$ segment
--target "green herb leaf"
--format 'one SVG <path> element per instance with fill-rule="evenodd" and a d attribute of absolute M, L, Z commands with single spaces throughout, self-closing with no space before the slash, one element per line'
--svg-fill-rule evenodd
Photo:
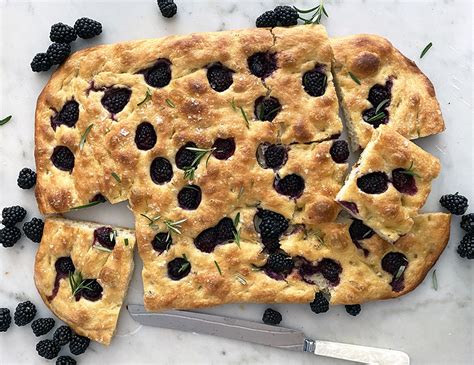
<path fill-rule="evenodd" d="M 231 105 L 231 106 L 235 113 L 236 110 L 237 112 L 237 107 L 235 102 L 235 98 L 232 98 Z"/>
<path fill-rule="evenodd" d="M 186 149 L 191 151 L 196 152 L 196 156 L 192 162 L 190 166 L 186 166 L 184 169 L 184 177 L 189 180 L 193 180 L 195 175 L 195 171 L 197 168 L 202 159 L 207 155 L 206 164 L 206 168 L 213 151 L 216 149 L 214 148 L 207 149 L 192 147 L 186 147 Z"/>
<path fill-rule="evenodd" d="M 176 107 L 172 100 L 167 98 L 166 100 L 165 100 L 168 106 L 172 108 L 175 108 Z"/>
<path fill-rule="evenodd" d="M 187 220 L 186 218 L 177 221 L 165 220 L 165 225 L 168 231 L 168 236 L 170 236 L 172 232 L 173 232 L 180 235 L 181 233 L 180 228 L 181 230 L 181 224 L 185 222 Z"/>
<path fill-rule="evenodd" d="M 159 215 L 153 218 L 151 218 L 144 214 L 139 214 L 148 220 L 149 222 L 148 226 L 149 224 L 150 228 L 151 226 L 155 226 L 155 223 L 162 217 L 160 216 Z"/>
<path fill-rule="evenodd" d="M 72 207 L 71 210 L 76 210 L 90 207 L 103 203 L 100 201 L 95 201 L 91 202 L 87 204 L 75 207 Z"/>
<path fill-rule="evenodd" d="M 251 264 L 252 268 L 252 271 L 262 271 L 263 269 L 263 268 L 256 265 L 255 264 Z"/>
<path fill-rule="evenodd" d="M 113 251 L 109 249 L 100 245 L 93 245 L 93 249 L 94 248 L 98 250 L 110 253 Z"/>
<path fill-rule="evenodd" d="M 427 44 L 421 53 L 420 58 L 420 59 L 423 58 L 428 51 L 432 46 L 433 45 L 431 41 L 430 43 Z"/>
<path fill-rule="evenodd" d="M 435 269 L 432 274 L 433 289 L 436 291 L 438 290 L 438 282 L 436 273 L 436 269 Z"/>
<path fill-rule="evenodd" d="M 323 16 L 329 17 L 327 12 L 325 8 L 324 9 L 323 1 L 321 0 L 320 5 L 317 6 L 311 9 L 305 10 L 299 9 L 295 7 L 294 8 L 299 12 L 297 13 L 305 14 L 310 13 L 315 10 L 315 13 L 308 19 L 300 17 L 298 17 L 306 23 L 304 24 L 320 24 L 321 21 Z"/>
<path fill-rule="evenodd" d="M 219 266 L 219 265 L 215 259 L 214 261 L 215 265 L 220 275 L 222 276 L 222 272 L 220 267 Z"/>
<path fill-rule="evenodd" d="M 144 104 L 152 98 L 152 94 L 150 89 L 148 87 L 146 93 L 146 94 L 143 100 L 136 105 L 139 106 L 140 106 Z"/>
<path fill-rule="evenodd" d="M 394 280 L 398 280 L 403 274 L 406 268 L 406 267 L 407 266 L 403 265 L 399 267 L 399 269 L 396 274 Z"/>
<path fill-rule="evenodd" d="M 417 173 L 414 171 L 413 166 L 413 161 L 412 161 L 409 168 L 401 171 L 400 172 L 404 174 L 420 178 L 422 177 Z"/>
<path fill-rule="evenodd" d="M 382 119 L 386 116 L 385 112 L 381 111 L 383 112 L 380 112 L 371 117 L 366 121 L 368 122 L 373 122 L 378 121 Z"/>
<path fill-rule="evenodd" d="M 239 274 L 238 275 L 237 273 L 236 278 L 242 285 L 247 285 L 247 281 Z"/>
<path fill-rule="evenodd" d="M 9 122 L 11 120 L 12 116 L 11 114 L 10 116 L 8 116 L 5 118 L 1 120 L 0 121 L 0 126 L 2 126 Z"/>
<path fill-rule="evenodd" d="M 242 185 L 239 190 L 239 192 L 237 197 L 238 201 L 242 196 L 244 192 L 244 189 L 243 185 Z"/>
<path fill-rule="evenodd" d="M 178 273 L 180 273 L 186 270 L 190 265 L 189 261 L 185 261 L 187 262 L 183 262 L 178 270 Z"/>
<path fill-rule="evenodd" d="M 80 150 L 82 150 L 87 140 L 87 137 L 94 124 L 90 124 L 86 129 L 81 137 L 79 145 Z"/>
<path fill-rule="evenodd" d="M 85 284 L 85 280 L 83 278 L 81 273 L 77 271 L 73 272 L 75 273 L 69 273 L 68 277 L 71 289 L 72 295 L 74 296 L 84 289 L 89 290 L 91 290 L 90 284 Z"/>
<path fill-rule="evenodd" d="M 361 85 L 361 83 L 359 79 L 351 72 L 349 71 L 348 73 L 350 77 L 351 77 L 353 81 L 359 85 Z"/>
<path fill-rule="evenodd" d="M 129 241 L 128 238 L 125 238 L 124 241 L 125 246 L 128 246 L 129 245 Z"/>
<path fill-rule="evenodd" d="M 118 183 L 121 183 L 121 178 L 114 172 L 111 173 L 111 174 Z"/>
<path fill-rule="evenodd" d="M 185 167 L 184 170 L 184 178 L 188 180 L 194 180 L 195 176 L 195 172 L 196 168 L 194 167 Z"/>
<path fill-rule="evenodd" d="M 378 114 L 379 112 L 384 106 L 386 104 L 391 100 L 388 99 L 384 99 L 386 100 L 381 101 L 377 106 L 375 110 L 375 114 Z"/>
<path fill-rule="evenodd" d="M 239 108 L 244 119 L 246 123 L 246 125 L 248 129 L 250 128 L 250 124 L 246 113 L 244 109 L 240 106 Z"/>

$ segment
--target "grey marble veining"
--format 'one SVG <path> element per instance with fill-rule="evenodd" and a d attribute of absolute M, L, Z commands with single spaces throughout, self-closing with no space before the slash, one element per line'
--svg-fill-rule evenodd
<path fill-rule="evenodd" d="M 27 1 L 0 0 L 0 116 L 13 115 L 12 122 L 0 128 L 0 207 L 21 203 L 28 211 L 28 219 L 38 214 L 32 191 L 22 191 L 16 187 L 17 173 L 24 166 L 33 166 L 33 120 L 36 98 L 49 77 L 49 73 L 33 74 L 28 67 L 34 54 L 45 50 L 49 43 L 49 26 L 59 21 L 71 24 L 79 17 L 86 16 L 98 19 L 104 25 L 104 34 L 97 39 L 74 42 L 74 49 L 132 39 L 159 37 L 164 35 L 252 27 L 257 15 L 284 1 L 176 0 L 180 11 L 174 20 L 165 20 L 158 12 L 155 0 L 136 1 Z M 424 211 L 439 210 L 437 200 L 442 193 L 461 191 L 474 202 L 472 185 L 474 145 L 472 93 L 472 3 L 468 1 L 326 1 L 330 18 L 324 21 L 331 36 L 359 33 L 375 33 L 388 37 L 407 57 L 414 59 L 435 85 L 448 129 L 444 134 L 418 140 L 418 144 L 440 158 L 443 166 Z M 284 315 L 282 325 L 302 329 L 313 338 L 399 349 L 409 353 L 414 364 L 473 364 L 473 302 L 474 274 L 473 263 L 459 258 L 454 251 L 461 236 L 458 217 L 453 218 L 451 241 L 436 266 L 439 289 L 432 289 L 431 271 L 417 290 L 401 299 L 364 304 L 361 315 L 353 318 L 346 314 L 343 306 L 333 307 L 325 315 L 314 315 L 307 305 L 271 305 Z M 80 364 L 294 364 L 336 364 L 343 363 L 301 354 L 222 339 L 139 326 L 123 310 L 115 338 L 109 348 L 93 343 L 87 353 L 76 358 Z M 34 287 L 32 272 L 36 245 L 23 238 L 13 249 L 0 249 L 0 305 L 13 309 L 20 300 L 30 299 L 36 303 L 41 316 L 49 315 Z M 37 356 L 34 347 L 37 340 L 29 328 L 12 327 L 7 334 L 0 334 L 0 364 L 41 364 L 47 362 Z M 103 206 L 67 215 L 75 218 L 88 219 L 133 227 L 133 219 L 125 203 L 114 206 Z M 207 311 L 259 321 L 265 305 L 227 305 Z M 140 303 L 143 290 L 140 278 L 141 263 L 139 258 L 126 302 Z M 434 45 L 424 59 L 418 60 L 421 51 L 430 40 Z M 318 1 L 296 1 L 298 7 L 312 7 Z"/>

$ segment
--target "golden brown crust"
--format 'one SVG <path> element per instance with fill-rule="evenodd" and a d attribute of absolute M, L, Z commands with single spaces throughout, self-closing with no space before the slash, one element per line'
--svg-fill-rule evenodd
<path fill-rule="evenodd" d="M 367 99 L 370 88 L 376 84 L 384 85 L 388 79 L 394 83 L 391 90 L 392 96 L 390 105 L 387 109 L 389 113 L 389 125 L 406 138 L 413 139 L 439 133 L 445 129 L 444 123 L 439 104 L 432 84 L 413 62 L 404 56 L 386 39 L 375 35 L 361 34 L 331 39 L 331 45 L 334 51 L 335 61 L 333 68 L 341 102 L 346 118 L 352 139 L 353 149 L 365 148 L 374 129 L 371 125 L 362 120 L 362 111 L 373 107 Z M 357 84 L 351 77 L 349 71 L 360 80 L 361 85 Z"/>
<path fill-rule="evenodd" d="M 125 297 L 133 270 L 133 254 L 135 242 L 135 237 L 132 231 L 126 229 L 114 228 L 117 232 L 116 238 L 116 245 L 111 253 L 100 250 L 93 247 L 94 237 L 94 230 L 102 226 L 95 223 L 71 221 L 57 217 L 46 218 L 42 240 L 36 255 L 34 273 L 35 284 L 44 302 L 54 314 L 66 323 L 77 333 L 104 344 L 109 344 L 115 330 L 121 306 Z M 103 288 L 102 298 L 97 301 L 90 301 L 82 298 L 78 300 L 72 295 L 70 285 L 67 277 L 59 280 L 59 288 L 55 297 L 51 299 L 55 283 L 56 274 L 55 263 L 58 258 L 71 256 L 77 272 L 81 272 L 84 279 L 96 279 Z"/>

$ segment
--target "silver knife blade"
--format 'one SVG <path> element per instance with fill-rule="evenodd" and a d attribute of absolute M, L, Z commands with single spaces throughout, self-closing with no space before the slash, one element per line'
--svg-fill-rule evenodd
<path fill-rule="evenodd" d="M 303 332 L 298 330 L 268 325 L 239 319 L 188 311 L 147 312 L 143 305 L 127 305 L 128 310 L 133 319 L 144 325 L 210 335 L 259 344 L 285 349 L 313 353 L 320 356 L 324 356 L 366 364 L 377 365 L 410 365 L 408 354 L 399 351 L 324 341 L 308 339 Z"/>

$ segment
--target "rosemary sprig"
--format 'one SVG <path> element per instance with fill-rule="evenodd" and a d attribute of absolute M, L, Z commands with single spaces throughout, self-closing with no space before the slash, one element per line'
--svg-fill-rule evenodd
<path fill-rule="evenodd" d="M 181 224 L 185 222 L 187 219 L 185 218 L 177 221 L 165 220 L 164 223 L 168 232 L 168 237 L 170 237 L 173 232 L 180 235 L 181 233 Z"/>
<path fill-rule="evenodd" d="M 139 106 L 140 106 L 144 104 L 149 101 L 152 97 L 151 89 L 147 88 L 146 94 L 143 100 L 136 105 Z"/>
<path fill-rule="evenodd" d="M 129 245 L 129 241 L 128 238 L 125 238 L 124 241 L 125 246 L 128 246 Z"/>
<path fill-rule="evenodd" d="M 240 249 L 241 245 L 240 247 L 241 228 L 239 228 L 240 220 L 240 212 L 238 212 L 233 221 L 235 230 L 233 233 L 234 237 L 234 241 Z"/>
<path fill-rule="evenodd" d="M 77 210 L 90 207 L 103 203 L 102 201 L 96 200 L 98 201 L 94 201 L 87 204 L 75 207 L 72 207 L 71 210 Z"/>
<path fill-rule="evenodd" d="M 381 101 L 377 106 L 375 110 L 375 114 L 379 113 L 379 112 L 384 106 L 386 104 L 391 100 L 388 99 L 384 99 L 386 100 Z"/>
<path fill-rule="evenodd" d="M 117 174 L 114 172 L 111 173 L 111 174 L 114 179 L 119 183 L 121 183 L 121 179 L 118 174 Z"/>
<path fill-rule="evenodd" d="M 12 116 L 11 114 L 10 116 L 8 116 L 5 118 L 1 120 L 0 121 L 0 126 L 2 126 L 9 122 L 11 120 Z"/>
<path fill-rule="evenodd" d="M 117 236 L 118 235 L 116 230 L 112 230 L 112 232 L 110 234 L 109 238 L 112 243 L 116 238 Z"/>
<path fill-rule="evenodd" d="M 244 192 L 244 188 L 243 185 L 242 185 L 239 190 L 239 192 L 237 198 L 239 201 L 242 196 Z"/>
<path fill-rule="evenodd" d="M 420 55 L 420 59 L 423 58 L 428 51 L 432 46 L 433 45 L 431 41 L 430 43 L 427 44 L 423 50 Z"/>
<path fill-rule="evenodd" d="M 247 285 L 247 281 L 239 274 L 238 275 L 237 273 L 236 278 L 242 285 Z"/>
<path fill-rule="evenodd" d="M 375 122 L 380 120 L 384 118 L 386 115 L 384 111 L 382 111 L 367 119 L 367 122 Z"/>
<path fill-rule="evenodd" d="M 144 214 L 139 214 L 148 220 L 149 222 L 148 226 L 152 227 L 156 227 L 156 223 L 161 217 L 159 215 L 153 218 L 151 218 Z"/>
<path fill-rule="evenodd" d="M 303 20 L 306 24 L 320 24 L 321 21 L 323 16 L 329 17 L 327 12 L 325 8 L 324 7 L 323 0 L 321 0 L 319 5 L 311 9 L 305 10 L 299 9 L 295 7 L 293 8 L 299 12 L 297 13 L 305 14 L 313 12 L 311 11 L 315 11 L 315 13 L 310 17 L 312 18 L 307 19 L 299 16 L 299 19 Z"/>
<path fill-rule="evenodd" d="M 82 150 L 87 140 L 87 137 L 91 130 L 94 124 L 90 124 L 86 129 L 81 137 L 79 145 L 80 150 Z"/>
<path fill-rule="evenodd" d="M 209 155 L 208 156 L 205 164 L 207 168 L 208 163 L 213 151 L 216 149 L 214 148 L 207 149 L 192 147 L 186 147 L 186 149 L 192 151 L 196 153 L 196 156 L 190 165 L 191 166 L 186 166 L 184 169 L 184 177 L 189 180 L 193 180 L 194 178 L 195 171 L 197 168 L 202 159 L 207 155 Z"/>
<path fill-rule="evenodd" d="M 258 266 L 254 264 L 251 264 L 252 268 L 251 270 L 254 271 L 262 271 L 263 269 L 263 268 Z"/>
<path fill-rule="evenodd" d="M 190 263 L 187 258 L 186 254 L 183 254 L 182 256 L 186 261 L 182 263 L 179 269 L 178 268 L 178 273 L 180 273 L 186 270 L 190 265 Z"/>
<path fill-rule="evenodd" d="M 97 250 L 106 252 L 110 253 L 113 251 L 109 249 L 100 245 L 93 245 L 93 248 L 97 249 Z"/>
<path fill-rule="evenodd" d="M 176 106 L 172 100 L 168 98 L 165 100 L 165 101 L 169 107 L 173 108 L 177 107 Z"/>
<path fill-rule="evenodd" d="M 408 169 L 404 169 L 401 171 L 400 172 L 404 174 L 420 178 L 420 175 L 414 171 L 413 165 L 414 163 L 412 160 L 410 166 Z"/>
<path fill-rule="evenodd" d="M 235 102 L 235 98 L 232 98 L 231 103 L 230 103 L 233 110 L 235 112 L 237 111 L 237 107 Z"/>
<path fill-rule="evenodd" d="M 215 260 L 214 259 L 214 263 L 220 275 L 222 276 L 222 272 L 220 267 L 217 261 Z"/>
<path fill-rule="evenodd" d="M 84 289 L 88 290 L 92 290 L 89 284 L 85 284 L 86 280 L 84 280 L 81 273 L 77 271 L 73 272 L 75 273 L 69 273 L 69 281 L 71 289 L 72 295 L 74 296 Z"/>
<path fill-rule="evenodd" d="M 351 72 L 349 71 L 348 73 L 350 77 L 351 77 L 353 81 L 359 85 L 361 85 L 361 83 L 359 79 Z"/>
<path fill-rule="evenodd" d="M 398 280 L 403 274 L 406 268 L 406 267 L 407 266 L 403 265 L 401 266 L 400 266 L 394 278 L 394 280 Z"/>
<path fill-rule="evenodd" d="M 257 107 L 258 110 L 257 111 L 259 120 L 263 121 L 266 117 L 269 117 L 273 113 L 277 111 L 281 110 L 281 106 L 279 106 L 273 109 L 266 113 L 265 112 L 264 107 L 260 105 L 260 106 Z"/>
<path fill-rule="evenodd" d="M 245 111 L 243 108 L 244 107 L 239 106 L 239 108 L 244 119 L 246 123 L 247 128 L 248 128 L 249 130 L 250 126 L 249 120 Z"/>
<path fill-rule="evenodd" d="M 433 288 L 436 292 L 438 289 L 438 282 L 437 278 L 436 269 L 435 269 L 432 274 L 432 278 Z"/>

